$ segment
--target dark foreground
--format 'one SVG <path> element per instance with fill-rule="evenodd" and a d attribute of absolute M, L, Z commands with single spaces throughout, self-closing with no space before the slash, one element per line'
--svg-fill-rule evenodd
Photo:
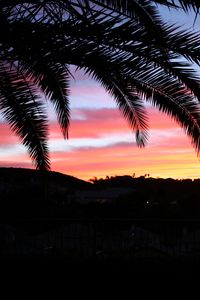
<path fill-rule="evenodd" d="M 69 260 L 63 257 L 46 257 L 38 256 L 33 258 L 21 257 L 2 257 L 0 262 L 1 270 L 4 270 L 14 272 L 18 270 L 22 270 L 26 272 L 36 271 L 41 275 L 42 273 L 55 272 L 54 274 L 64 274 L 64 276 L 83 280 L 87 277 L 91 279 L 95 277 L 97 279 L 103 278 L 118 279 L 124 279 L 130 277 L 135 280 L 147 280 L 151 282 L 163 282 L 167 279 L 169 281 L 200 281 L 200 262 L 189 259 L 160 260 L 145 258 L 132 260 L 120 259 L 116 259 L 98 260 L 94 259 L 76 260 Z"/>
<path fill-rule="evenodd" d="M 57 299 L 59 295 L 63 297 L 72 299 L 78 296 L 78 299 L 88 296 L 92 299 L 100 298 L 104 299 L 108 297 L 112 299 L 117 297 L 123 299 L 135 298 L 140 299 L 144 297 L 154 297 L 160 299 L 164 297 L 180 299 L 184 295 L 190 296 L 189 299 L 199 291 L 200 273 L 200 262 L 184 259 L 158 261 L 146 258 L 134 260 L 113 259 L 103 260 L 90 259 L 86 260 L 68 260 L 62 257 L 42 257 L 38 256 L 33 258 L 17 257 L 2 257 L 0 264 L 0 274 L 4 281 L 8 286 L 7 291 L 13 291 L 13 285 L 20 293 L 26 290 L 26 295 L 35 293 L 46 298 L 54 295 Z"/>

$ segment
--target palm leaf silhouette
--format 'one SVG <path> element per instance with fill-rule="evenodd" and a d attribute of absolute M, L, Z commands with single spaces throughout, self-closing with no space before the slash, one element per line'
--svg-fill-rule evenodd
<path fill-rule="evenodd" d="M 161 111 L 167 114 L 178 122 L 185 131 L 198 153 L 200 149 L 200 110 L 199 75 L 194 71 L 193 63 L 200 65 L 200 35 L 172 24 L 165 23 L 159 14 L 158 5 L 163 5 L 176 9 L 182 9 L 186 12 L 192 9 L 198 15 L 200 5 L 198 1 L 146 0 L 113 0 L 29 1 L 16 0 L 0 2 L 0 26 L 5 29 L 0 34 L 0 109 L 13 130 L 20 138 L 22 142 L 27 148 L 30 156 L 38 169 L 49 169 L 50 165 L 47 141 L 48 139 L 47 116 L 40 92 L 54 105 L 58 120 L 64 137 L 68 137 L 68 131 L 70 123 L 70 114 L 69 95 L 70 91 L 69 80 L 71 75 L 69 66 L 74 65 L 97 80 L 115 100 L 122 114 L 126 118 L 136 135 L 136 140 L 139 146 L 144 146 L 148 139 L 148 119 L 145 102 L 150 102 Z"/>

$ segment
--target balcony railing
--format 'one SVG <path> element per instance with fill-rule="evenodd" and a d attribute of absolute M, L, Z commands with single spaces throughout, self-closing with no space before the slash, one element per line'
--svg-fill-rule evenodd
<path fill-rule="evenodd" d="M 33 257 L 38 255 L 51 256 L 60 256 L 77 259 L 86 258 L 97 258 L 101 259 L 112 258 L 120 258 L 124 259 L 139 258 L 145 257 L 146 258 L 187 258 L 199 260 L 200 256 L 200 220 L 195 220 L 141 219 L 95 219 L 91 220 L 75 219 L 43 219 L 21 220 L 0 220 L 0 252 L 1 256 L 7 255 L 12 256 L 21 255 L 29 257 Z"/>

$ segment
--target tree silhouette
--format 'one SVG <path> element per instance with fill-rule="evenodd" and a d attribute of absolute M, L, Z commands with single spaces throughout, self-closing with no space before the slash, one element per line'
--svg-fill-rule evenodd
<path fill-rule="evenodd" d="M 67 139 L 70 120 L 69 93 L 70 65 L 74 65 L 100 82 L 109 94 L 113 96 L 120 110 L 136 134 L 136 140 L 139 146 L 143 147 L 146 143 L 148 138 L 148 120 L 144 101 L 150 102 L 162 112 L 166 113 L 180 124 L 190 138 L 198 154 L 200 148 L 199 79 L 191 63 L 200 64 L 200 38 L 197 33 L 185 31 L 177 26 L 165 23 L 160 17 L 157 4 L 167 5 L 169 7 L 180 8 L 188 11 L 191 7 L 198 15 L 199 1 L 186 1 L 158 0 L 153 1 L 147 0 L 86 0 L 56 1 L 29 1 L 15 0 L 13 1 L 0 1 L 0 24 L 3 29 L 0 34 L 0 106 L 1 112 L 27 149 L 31 158 L 38 169 L 49 169 L 50 165 L 47 141 L 48 135 L 48 125 L 44 102 L 41 96 L 41 92 L 53 103 L 63 135 Z"/>

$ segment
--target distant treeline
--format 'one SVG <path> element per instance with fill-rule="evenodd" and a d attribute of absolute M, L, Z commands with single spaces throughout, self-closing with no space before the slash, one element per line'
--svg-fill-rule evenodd
<path fill-rule="evenodd" d="M 147 175 L 138 177 L 132 176 L 108 176 L 104 179 L 100 178 L 101 179 L 94 178 L 92 181 L 96 189 L 121 187 L 132 188 L 136 190 L 130 194 L 120 197 L 109 205 L 107 205 L 107 208 L 112 215 L 116 214 L 117 216 L 130 217 L 169 218 L 189 218 L 200 217 L 200 179 L 187 179 L 177 180 L 170 178 L 165 179 L 159 178 L 152 178 Z"/>

